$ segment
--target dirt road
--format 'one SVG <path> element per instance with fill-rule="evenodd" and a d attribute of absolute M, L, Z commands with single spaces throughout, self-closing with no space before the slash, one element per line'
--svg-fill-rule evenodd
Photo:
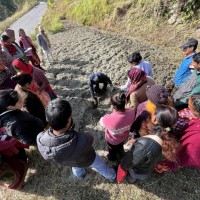
<path fill-rule="evenodd" d="M 21 17 L 14 23 L 9 27 L 14 30 L 15 30 L 16 42 L 18 42 L 18 37 L 19 39 L 18 32 L 19 28 L 23 28 L 25 31 L 27 35 L 29 35 L 34 32 L 35 27 L 41 22 L 42 17 L 46 11 L 47 9 L 47 5 L 45 0 L 41 2 L 36 6 L 28 12 L 23 16 Z"/>

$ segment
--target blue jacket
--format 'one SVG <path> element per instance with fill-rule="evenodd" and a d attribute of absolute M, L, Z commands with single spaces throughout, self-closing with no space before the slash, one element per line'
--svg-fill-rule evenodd
<path fill-rule="evenodd" d="M 183 82 L 185 82 L 192 73 L 190 69 L 189 68 L 193 60 L 193 55 L 195 54 L 190 55 L 192 56 L 186 57 L 185 57 L 179 68 L 175 74 L 174 79 L 174 83 L 176 86 L 180 86 Z"/>

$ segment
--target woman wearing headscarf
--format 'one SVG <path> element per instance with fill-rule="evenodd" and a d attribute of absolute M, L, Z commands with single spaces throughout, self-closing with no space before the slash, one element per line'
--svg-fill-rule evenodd
<path fill-rule="evenodd" d="M 128 73 L 128 77 L 130 78 L 131 82 L 131 84 L 128 89 L 126 93 L 126 100 L 127 98 L 126 108 L 131 108 L 134 110 L 136 110 L 138 105 L 143 102 L 147 100 L 146 89 L 146 88 L 149 84 L 150 86 L 155 84 L 155 81 L 150 77 L 146 76 L 145 72 L 140 69 L 134 68 L 132 68 Z"/>
<path fill-rule="evenodd" d="M 19 44 L 21 48 L 25 50 L 30 49 L 32 49 L 26 53 L 26 55 L 29 60 L 34 66 L 39 68 L 42 69 L 40 65 L 40 60 L 38 55 L 37 52 L 36 48 L 34 46 L 30 37 L 26 35 L 25 31 L 23 30 L 25 29 L 20 28 L 19 31 Z"/>
<path fill-rule="evenodd" d="M 26 63 L 20 60 L 16 59 L 15 59 L 12 64 L 13 64 L 17 71 L 25 73 L 31 75 L 34 83 L 35 89 L 36 92 L 40 94 L 44 91 L 47 92 L 51 100 L 52 100 L 58 97 L 57 96 L 51 87 L 48 80 L 44 74 L 44 72 L 42 70 L 35 67 L 28 63 Z"/>

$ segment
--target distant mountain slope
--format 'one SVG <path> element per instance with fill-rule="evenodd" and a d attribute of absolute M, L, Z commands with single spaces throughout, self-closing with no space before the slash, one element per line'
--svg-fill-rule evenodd
<path fill-rule="evenodd" d="M 30 2 L 31 3 L 34 1 L 28 0 L 0 0 L 0 21 L 4 20 L 8 17 L 15 13 L 23 4 L 28 2 L 28 3 Z"/>

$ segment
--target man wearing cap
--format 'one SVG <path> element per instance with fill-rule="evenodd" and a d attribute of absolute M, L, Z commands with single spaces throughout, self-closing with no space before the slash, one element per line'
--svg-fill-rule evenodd
<path fill-rule="evenodd" d="M 97 93 L 101 94 L 106 91 L 107 86 L 109 83 L 112 87 L 112 83 L 109 77 L 106 75 L 100 72 L 95 72 L 97 73 L 91 73 L 89 76 L 89 84 L 91 95 L 91 96 L 94 100 L 95 98 L 94 94 Z M 103 88 L 101 89 L 100 90 L 99 83 L 102 83 L 103 84 Z"/>
<path fill-rule="evenodd" d="M 192 73 L 193 66 L 192 68 L 191 64 L 193 59 L 192 58 L 195 53 L 196 53 L 195 50 L 196 50 L 198 45 L 198 41 L 196 39 L 192 38 L 189 38 L 187 42 L 179 47 L 180 48 L 181 48 L 185 57 L 176 73 L 175 72 L 174 81 L 175 85 L 179 87 L 183 82 L 185 82 Z"/>

